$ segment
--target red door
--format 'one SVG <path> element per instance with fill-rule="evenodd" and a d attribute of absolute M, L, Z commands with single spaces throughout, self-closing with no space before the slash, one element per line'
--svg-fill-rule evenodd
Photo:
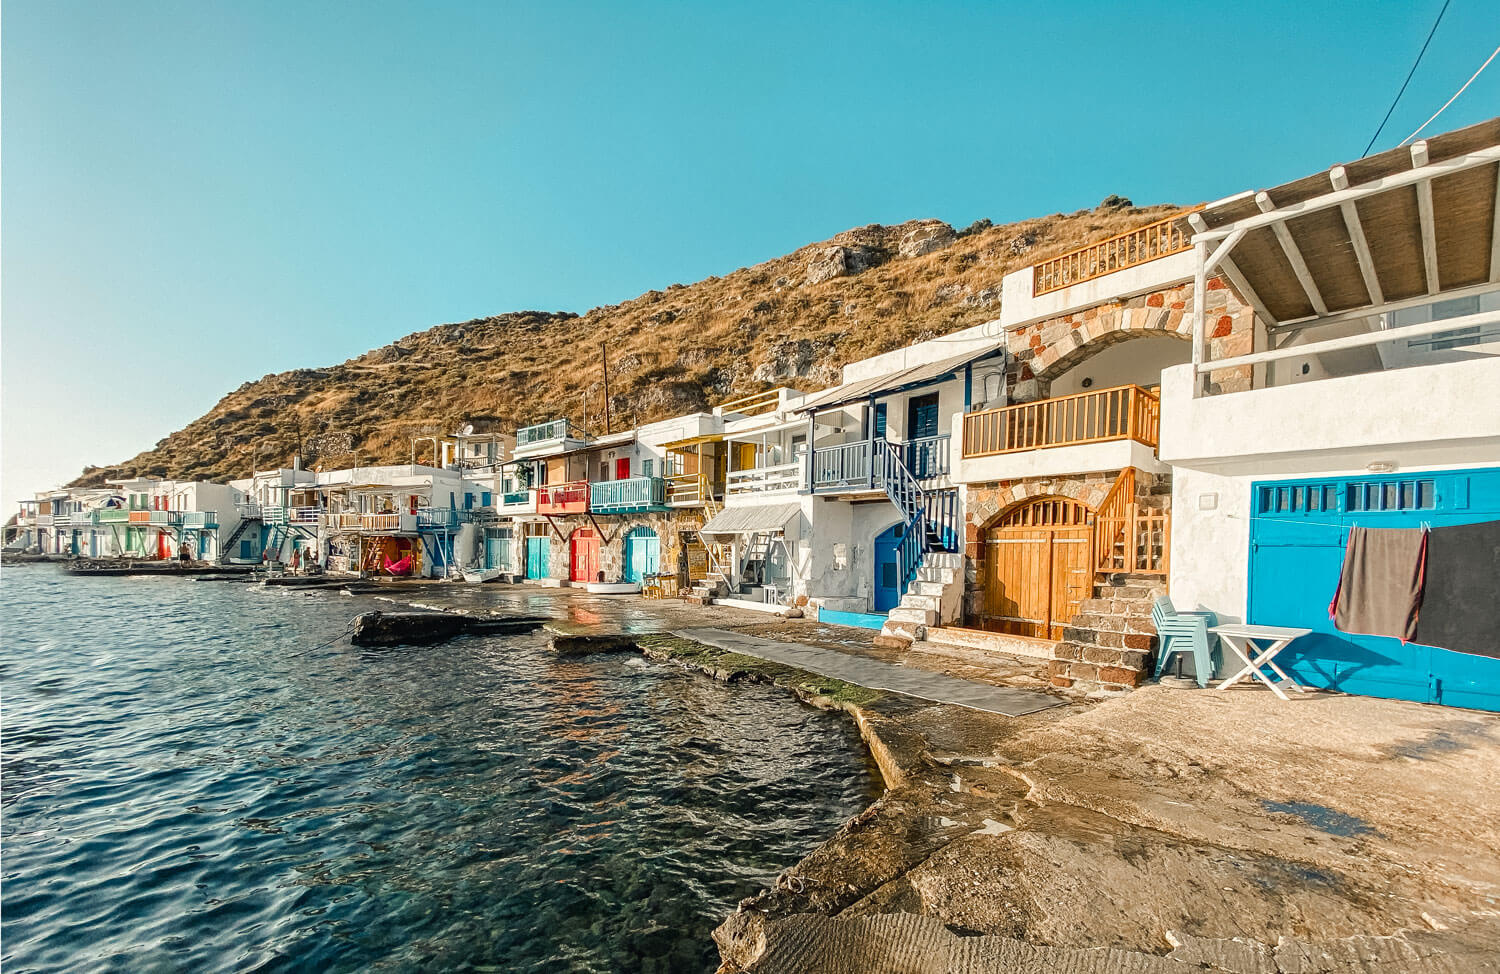
<path fill-rule="evenodd" d="M 629 479 L 630 475 L 630 460 L 627 458 L 620 458 L 615 461 L 615 479 L 620 480 Z"/>
<path fill-rule="evenodd" d="M 574 582 L 591 582 L 596 580 L 599 558 L 599 540 L 595 532 L 589 528 L 579 528 L 574 531 L 570 540 L 570 580 Z"/>

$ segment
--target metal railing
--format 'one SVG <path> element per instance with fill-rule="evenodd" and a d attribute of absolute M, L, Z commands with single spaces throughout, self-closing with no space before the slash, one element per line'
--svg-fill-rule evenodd
<path fill-rule="evenodd" d="M 129 520 L 130 511 L 120 508 L 99 509 L 93 513 L 95 524 L 122 523 Z"/>
<path fill-rule="evenodd" d="M 566 419 L 558 419 L 552 421 L 533 425 L 519 429 L 516 434 L 516 444 L 518 448 L 536 443 L 569 438 L 586 439 L 586 433 Z"/>
<path fill-rule="evenodd" d="M 192 511 L 190 512 L 181 512 L 179 516 L 183 527 L 217 527 L 217 511 Z"/>
<path fill-rule="evenodd" d="M 950 471 L 950 448 L 951 434 L 946 433 L 938 435 L 907 440 L 902 446 L 903 462 L 917 480 L 929 480 L 948 475 Z"/>
<path fill-rule="evenodd" d="M 535 510 L 535 492 L 532 488 L 523 490 L 504 492 L 499 497 L 498 509 L 508 511 L 524 511 L 529 512 Z"/>
<path fill-rule="evenodd" d="M 434 507 L 424 507 L 417 510 L 417 524 L 419 528 L 439 528 L 456 529 L 465 518 L 465 513 L 454 509 Z"/>
<path fill-rule="evenodd" d="M 726 479 L 726 493 L 731 494 L 754 492 L 764 492 L 794 489 L 800 487 L 802 476 L 802 465 L 801 460 L 783 464 L 730 471 Z"/>
<path fill-rule="evenodd" d="M 1109 389 L 1014 405 L 968 414 L 964 419 L 963 457 L 968 458 L 995 455 L 1021 451 L 1125 439 L 1132 439 L 1154 448 L 1158 441 L 1160 404 L 1156 395 L 1139 386 L 1129 385 Z"/>
<path fill-rule="evenodd" d="M 536 489 L 538 513 L 557 514 L 586 513 L 589 509 L 590 485 L 588 481 L 575 481 L 561 484 L 541 486 Z"/>
<path fill-rule="evenodd" d="M 659 477 L 635 477 L 622 480 L 595 482 L 590 485 L 589 509 L 595 512 L 632 512 L 665 507 L 667 494 L 666 481 Z"/>
<path fill-rule="evenodd" d="M 239 515 L 243 519 L 257 519 L 261 518 L 263 513 L 262 507 L 259 503 L 251 502 L 244 502 L 236 504 L 236 509 Z"/>
<path fill-rule="evenodd" d="M 1195 207 L 1142 227 L 1123 233 L 1034 265 L 1033 272 L 1033 295 L 1037 296 L 1088 281 L 1118 271 L 1190 249 L 1192 233 L 1183 217 L 1202 207 Z"/>

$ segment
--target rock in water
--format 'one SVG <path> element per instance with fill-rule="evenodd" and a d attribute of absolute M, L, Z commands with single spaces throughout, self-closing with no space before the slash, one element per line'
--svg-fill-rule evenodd
<path fill-rule="evenodd" d="M 583 655 L 595 653 L 636 650 L 638 646 L 633 636 L 621 633 L 574 633 L 549 626 L 545 628 L 549 635 L 549 647 L 560 655 Z"/>

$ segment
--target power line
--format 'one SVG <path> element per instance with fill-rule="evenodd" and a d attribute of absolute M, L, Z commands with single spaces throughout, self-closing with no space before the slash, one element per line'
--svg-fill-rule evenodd
<path fill-rule="evenodd" d="M 1400 99 L 1406 90 L 1432 39 L 1449 5 L 1452 0 L 1444 0 L 1443 5 L 1406 78 L 1386 114 L 1366 148 L 1361 154 L 1362 157 L 1368 154 L 1386 125 Z"/>
<path fill-rule="evenodd" d="M 1486 60 L 1464 85 L 1432 116 L 1415 131 L 1399 144 L 1404 145 L 1413 139 L 1455 101 L 1479 76 L 1500 53 L 1500 46 L 1497 47 Z"/>

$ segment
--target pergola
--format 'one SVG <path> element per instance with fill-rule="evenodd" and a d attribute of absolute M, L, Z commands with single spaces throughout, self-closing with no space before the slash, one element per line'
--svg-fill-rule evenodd
<path fill-rule="evenodd" d="M 1263 191 L 1242 193 L 1213 203 L 1188 216 L 1196 255 L 1193 360 L 1197 373 L 1194 395 L 1203 395 L 1211 372 L 1291 358 L 1367 347 L 1500 322 L 1500 311 L 1493 310 L 1393 328 L 1383 316 L 1404 309 L 1500 290 L 1500 117 L 1345 164 Z M 1254 311 L 1265 332 L 1263 346 L 1249 354 L 1211 360 L 1205 309 L 1206 282 L 1213 274 L 1225 277 Z"/>

